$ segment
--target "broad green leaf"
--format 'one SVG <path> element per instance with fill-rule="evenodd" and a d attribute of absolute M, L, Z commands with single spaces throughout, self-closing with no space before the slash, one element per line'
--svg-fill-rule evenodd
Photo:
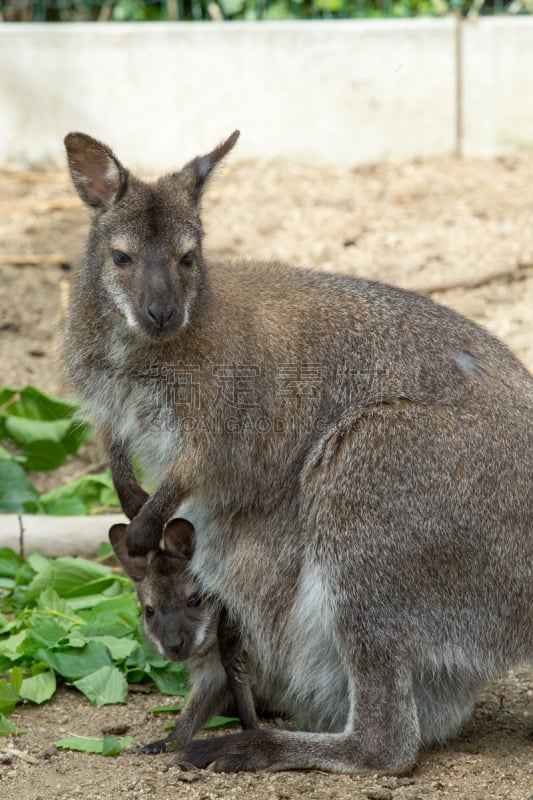
<path fill-rule="evenodd" d="M 112 756 L 120 754 L 127 746 L 135 743 L 135 740 L 131 737 L 124 737 L 119 739 L 109 734 L 104 734 L 102 752 L 102 756 Z"/>
<path fill-rule="evenodd" d="M 66 737 L 54 743 L 56 747 L 62 749 L 74 750 L 75 751 L 96 754 L 101 754 L 103 747 L 103 739 L 94 737 L 75 736 Z"/>
<path fill-rule="evenodd" d="M 181 711 L 183 707 L 183 703 L 182 705 L 168 705 L 158 706 L 150 709 L 150 712 L 155 714 L 162 713 L 177 713 Z"/>
<path fill-rule="evenodd" d="M 30 385 L 21 389 L 5 388 L 0 391 L 0 412 L 7 416 L 16 416 L 36 420 L 50 420 L 71 418 L 76 410 L 76 406 L 60 398 L 45 394 Z"/>
<path fill-rule="evenodd" d="M 130 638 L 126 637 L 119 638 L 111 635 L 104 635 L 90 638 L 89 641 L 99 642 L 105 646 L 109 651 L 113 660 L 116 661 L 122 661 L 133 655 L 133 654 L 139 647 L 138 643 Z"/>
<path fill-rule="evenodd" d="M 159 668 L 151 667 L 147 670 L 149 675 L 156 685 L 160 693 L 171 695 L 180 695 L 187 691 L 188 687 L 186 669 L 183 664 L 172 664 L 164 668 Z"/>
<path fill-rule="evenodd" d="M 17 729 L 16 725 L 10 722 L 4 714 L 0 712 L 0 736 L 9 736 L 13 734 L 18 734 L 24 732 Z"/>
<path fill-rule="evenodd" d="M 20 690 L 22 685 L 23 679 L 23 673 L 20 667 L 14 667 L 11 672 L 10 681 L 11 685 L 16 692 L 20 695 Z"/>
<path fill-rule="evenodd" d="M 18 445 L 24 448 L 24 446 L 35 442 L 43 442 L 60 443 L 62 439 L 66 436 L 71 425 L 71 421 L 63 419 L 57 420 L 33 420 L 28 418 L 16 416 L 8 416 L 4 422 L 4 433 Z"/>
<path fill-rule="evenodd" d="M 35 598 L 44 590 L 49 587 L 53 588 L 60 597 L 78 596 L 102 591 L 113 582 L 114 578 L 110 568 L 81 558 L 61 557 L 50 561 L 35 577 L 28 587 L 28 596 L 30 600 Z"/>
<path fill-rule="evenodd" d="M 35 655 L 38 659 L 48 664 L 58 674 L 68 680 L 75 681 L 95 672 L 104 666 L 111 666 L 112 662 L 109 652 L 104 645 L 94 642 L 90 642 L 83 647 L 79 648 L 68 646 L 61 649 L 39 649 Z"/>
<path fill-rule="evenodd" d="M 118 739 L 107 734 L 104 738 L 74 736 L 66 737 L 56 742 L 55 746 L 59 748 L 72 750 L 80 752 L 105 755 L 115 755 L 121 752 L 127 747 L 136 743 L 132 737 L 125 737 Z"/>
<path fill-rule="evenodd" d="M 22 557 L 9 548 L 0 548 L 0 576 L 14 579 L 18 571 L 24 563 Z"/>
<path fill-rule="evenodd" d="M 126 701 L 128 689 L 126 680 L 123 674 L 115 666 L 105 666 L 100 669 L 87 675 L 83 678 L 74 682 L 74 686 L 89 698 L 94 705 L 98 706 L 109 704 L 122 703 Z"/>
<path fill-rule="evenodd" d="M 17 658 L 20 656 L 22 647 L 26 640 L 28 635 L 28 630 L 23 630 L 11 635 L 4 639 L 0 639 L 0 653 L 9 658 Z"/>
<path fill-rule="evenodd" d="M 138 603 L 136 595 L 133 591 L 128 590 L 119 596 L 103 600 L 99 603 L 95 603 L 92 609 L 79 611 L 79 616 L 85 620 L 85 624 L 82 629 L 85 636 L 110 635 L 120 637 L 136 633 L 139 627 L 140 619 Z"/>
<path fill-rule="evenodd" d="M 28 557 L 27 561 L 36 574 L 40 573 L 42 570 L 47 569 L 50 562 L 50 559 L 44 556 L 39 553 L 34 551 Z"/>
<path fill-rule="evenodd" d="M 39 495 L 36 489 L 26 475 L 23 469 L 16 461 L 4 460 L 0 460 L 0 513 L 35 512 L 38 506 Z"/>
<path fill-rule="evenodd" d="M 20 698 L 19 694 L 15 687 L 9 682 L 2 677 L 0 680 L 0 713 L 7 715 L 11 714 Z"/>
<path fill-rule="evenodd" d="M 233 717 L 218 716 L 214 716 L 204 725 L 204 729 L 208 730 L 225 727 L 232 726 L 239 723 L 241 721 L 237 718 Z"/>
<path fill-rule="evenodd" d="M 46 648 L 51 648 L 55 646 L 60 642 L 66 638 L 67 634 L 66 628 L 59 624 L 53 619 L 47 619 L 40 616 L 35 618 L 39 622 L 33 626 L 29 634 L 32 640 L 38 647 L 42 646 Z"/>
<path fill-rule="evenodd" d="M 56 469 L 66 461 L 68 454 L 65 448 L 61 442 L 56 442 L 50 439 L 45 439 L 41 440 L 36 440 L 26 443 L 22 449 L 23 457 L 23 465 L 25 470 L 40 471 L 50 471 Z"/>
<path fill-rule="evenodd" d="M 120 507 L 114 488 L 110 472 L 106 471 L 98 475 L 88 475 L 70 482 L 54 490 L 42 495 L 40 499 L 41 505 L 45 513 L 53 513 L 59 511 L 63 513 L 89 513 L 91 509 L 100 507 L 105 508 L 113 506 Z M 102 539 L 107 536 L 107 531 L 103 531 Z"/>
<path fill-rule="evenodd" d="M 46 671 L 24 679 L 20 689 L 20 694 L 21 698 L 35 703 L 40 704 L 50 699 L 53 695 L 56 689 L 56 681 L 55 674 L 50 671 Z"/>
<path fill-rule="evenodd" d="M 81 623 L 81 618 L 76 615 L 75 610 L 67 600 L 59 596 L 57 592 L 52 587 L 48 587 L 41 592 L 37 598 L 37 607 L 45 612 L 53 612 L 60 624 L 72 624 Z"/>

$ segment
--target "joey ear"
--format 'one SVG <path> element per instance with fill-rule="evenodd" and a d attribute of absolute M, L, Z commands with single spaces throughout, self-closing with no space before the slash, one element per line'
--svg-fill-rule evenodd
<path fill-rule="evenodd" d="M 146 556 L 130 556 L 127 547 L 127 525 L 120 523 L 112 526 L 109 531 L 108 535 L 115 554 L 121 565 L 128 576 L 138 583 L 144 579 L 150 558 L 150 553 Z"/>
<path fill-rule="evenodd" d="M 108 146 L 83 133 L 74 132 L 67 135 L 64 141 L 67 152 L 68 162 L 73 183 L 81 199 L 90 206 L 97 208 L 106 209 L 112 206 L 124 193 L 127 187 L 127 172 Z"/>
<path fill-rule="evenodd" d="M 194 159 L 186 165 L 180 174 L 191 194 L 194 201 L 199 202 L 207 180 L 211 172 L 217 165 L 230 151 L 236 143 L 240 135 L 240 130 L 235 130 L 229 137 L 212 151 L 204 156 L 200 156 Z"/>
<path fill-rule="evenodd" d="M 163 538 L 164 550 L 171 556 L 190 560 L 194 552 L 194 528 L 191 523 L 184 519 L 180 518 L 169 521 L 165 529 Z"/>

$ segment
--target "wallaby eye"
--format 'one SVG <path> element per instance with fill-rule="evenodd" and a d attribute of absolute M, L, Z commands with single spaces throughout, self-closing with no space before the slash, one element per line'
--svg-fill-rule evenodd
<path fill-rule="evenodd" d="M 194 250 L 190 250 L 181 257 L 179 262 L 181 266 L 189 267 L 193 264 L 196 258 L 196 254 Z"/>
<path fill-rule="evenodd" d="M 144 610 L 146 618 L 150 618 L 154 616 L 155 612 L 154 608 L 149 605 L 144 606 Z"/>
<path fill-rule="evenodd" d="M 202 600 L 202 599 L 201 595 L 197 592 L 193 594 L 187 599 L 187 606 L 190 607 L 197 607 L 201 604 Z"/>
<path fill-rule="evenodd" d="M 111 255 L 115 265 L 121 267 L 125 267 L 131 264 L 132 260 L 130 256 L 123 252 L 119 250 L 112 250 Z"/>

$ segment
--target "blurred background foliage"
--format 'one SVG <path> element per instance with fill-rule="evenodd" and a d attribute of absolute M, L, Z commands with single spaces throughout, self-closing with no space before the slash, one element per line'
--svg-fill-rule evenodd
<path fill-rule="evenodd" d="M 295 19 L 411 17 L 416 16 L 442 16 L 458 11 L 465 15 L 508 13 L 512 14 L 533 13 L 533 0 L 435 0 L 0 0 L 0 20 L 7 22 L 35 22 L 52 21 L 56 22 L 111 21 L 173 21 L 272 20 Z"/>

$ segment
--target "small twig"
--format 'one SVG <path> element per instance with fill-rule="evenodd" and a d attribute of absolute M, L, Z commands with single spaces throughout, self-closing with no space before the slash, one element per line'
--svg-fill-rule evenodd
<path fill-rule="evenodd" d="M 439 284 L 432 286 L 421 287 L 414 290 L 421 294 L 430 294 L 465 289 L 476 289 L 495 282 L 501 282 L 517 280 L 521 278 L 526 271 L 533 269 L 533 263 L 526 262 L 522 263 L 518 262 L 513 268 L 493 272 L 481 277 L 458 281 Z"/>
<path fill-rule="evenodd" d="M 63 210 L 81 207 L 82 203 L 78 198 L 72 197 L 63 199 L 49 200 L 37 202 L 34 200 L 27 200 L 9 203 L 0 203 L 0 213 L 7 213 L 15 211 L 23 211 L 46 212 L 53 210 Z"/>
<path fill-rule="evenodd" d="M 23 265 L 56 264 L 68 263 L 68 259 L 66 255 L 61 253 L 51 254 L 36 254 L 32 255 L 10 254 L 0 254 L 0 264 Z"/>
<path fill-rule="evenodd" d="M 19 529 L 19 554 L 24 560 L 25 556 L 24 541 L 24 536 L 25 530 L 23 524 L 22 517 L 19 513 L 18 517 Z"/>

